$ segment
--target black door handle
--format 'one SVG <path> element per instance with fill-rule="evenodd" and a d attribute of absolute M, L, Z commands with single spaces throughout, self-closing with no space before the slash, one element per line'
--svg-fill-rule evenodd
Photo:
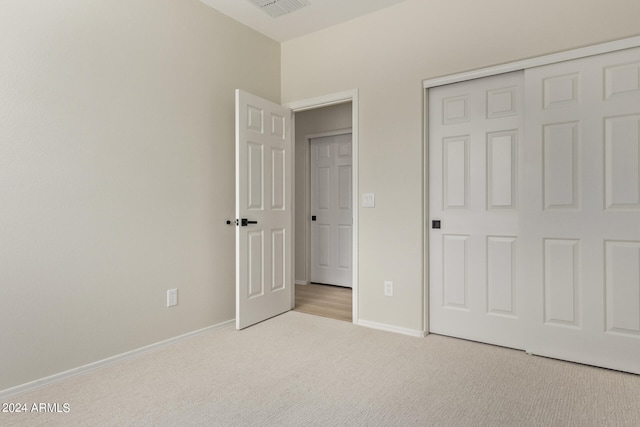
<path fill-rule="evenodd" d="M 243 226 L 243 227 L 248 225 L 249 224 L 257 224 L 257 221 L 249 221 L 248 219 L 244 218 L 243 217 L 240 221 L 240 225 Z"/>

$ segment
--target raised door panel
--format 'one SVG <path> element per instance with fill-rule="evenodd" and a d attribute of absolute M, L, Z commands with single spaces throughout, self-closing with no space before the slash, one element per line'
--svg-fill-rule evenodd
<path fill-rule="evenodd" d="M 580 246 L 580 241 L 571 239 L 544 239 L 544 263 L 543 267 L 544 287 L 544 320 L 547 325 L 580 327 L 580 268 L 579 264 L 580 260 L 579 252 Z"/>
<path fill-rule="evenodd" d="M 264 210 L 264 204 L 264 148 L 263 144 L 252 142 L 247 143 L 248 159 L 247 175 L 248 190 L 247 194 L 248 198 L 247 205 L 247 210 Z"/>
<path fill-rule="evenodd" d="M 491 209 L 515 209 L 517 197 L 517 157 L 518 131 L 503 131 L 501 132 L 492 132 L 487 135 L 487 206 Z"/>
<path fill-rule="evenodd" d="M 621 334 L 634 339 L 640 339 L 640 242 L 607 241 L 605 249 L 606 253 L 606 273 L 605 280 L 606 290 L 607 332 Z"/>
<path fill-rule="evenodd" d="M 634 62 L 634 63 L 614 65 L 605 67 L 604 75 L 605 77 L 605 96 L 606 100 L 615 99 L 616 97 L 635 96 L 640 95 L 640 62 Z"/>
<path fill-rule="evenodd" d="M 251 231 L 247 233 L 248 261 L 247 265 L 248 271 L 248 293 L 247 297 L 251 299 L 265 295 L 264 294 L 265 287 L 264 262 L 264 235 L 263 231 Z"/>
<path fill-rule="evenodd" d="M 271 230 L 271 242 L 272 246 L 271 251 L 271 270 L 272 274 L 271 281 L 271 291 L 284 291 L 286 288 L 287 249 L 286 230 L 282 228 L 275 228 Z"/>
<path fill-rule="evenodd" d="M 487 236 L 487 282 L 488 286 L 487 299 L 487 310 L 489 314 L 512 317 L 516 318 L 518 315 L 516 297 L 518 279 L 516 273 L 516 238 L 509 236 Z"/>
<path fill-rule="evenodd" d="M 271 149 L 271 172 L 272 177 L 271 182 L 271 210 L 283 211 L 286 207 L 286 183 L 285 179 L 286 175 L 286 154 L 284 149 L 277 147 Z"/>
<path fill-rule="evenodd" d="M 442 305 L 447 308 L 468 310 L 468 251 L 467 249 L 469 236 L 457 235 L 444 235 L 442 248 L 443 260 L 442 271 L 443 269 L 442 292 L 443 298 Z"/>
<path fill-rule="evenodd" d="M 444 138 L 442 142 L 443 146 L 444 159 L 443 164 L 443 197 L 444 195 L 443 205 L 444 209 L 463 209 L 468 207 L 469 171 L 469 137 L 465 136 L 457 137 Z"/>
<path fill-rule="evenodd" d="M 314 241 L 314 246 L 316 250 L 316 254 L 314 257 L 315 262 L 314 263 L 317 268 L 322 269 L 329 268 L 331 264 L 330 260 L 331 258 L 330 250 L 331 234 L 331 229 L 329 225 L 323 224 L 316 224 L 317 232 Z M 320 282 L 322 280 L 316 280 Z"/>
<path fill-rule="evenodd" d="M 581 77 L 579 72 L 564 74 L 555 74 L 544 78 L 543 83 L 543 91 L 542 96 L 544 109 L 565 108 L 569 106 L 580 104 L 580 89 Z"/>
<path fill-rule="evenodd" d="M 633 115 L 619 117 L 605 117 L 605 197 L 607 209 L 631 209 L 636 210 L 640 209 L 640 115 Z"/>
<path fill-rule="evenodd" d="M 580 167 L 581 156 L 579 150 L 579 122 L 570 122 L 557 124 L 547 124 L 543 126 L 543 149 L 544 209 L 580 209 L 580 196 L 581 192 Z"/>

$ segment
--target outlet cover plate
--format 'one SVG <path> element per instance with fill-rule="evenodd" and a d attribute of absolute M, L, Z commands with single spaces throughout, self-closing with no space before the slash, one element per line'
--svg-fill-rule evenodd
<path fill-rule="evenodd" d="M 375 194 L 373 193 L 363 193 L 362 196 L 362 207 L 365 208 L 374 208 L 375 206 Z"/>
<path fill-rule="evenodd" d="M 169 307 L 177 305 L 177 289 L 171 289 L 167 290 L 167 307 Z"/>

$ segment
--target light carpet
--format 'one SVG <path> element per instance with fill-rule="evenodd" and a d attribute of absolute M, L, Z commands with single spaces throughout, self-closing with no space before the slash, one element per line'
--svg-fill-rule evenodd
<path fill-rule="evenodd" d="M 640 426 L 640 376 L 532 356 L 514 350 L 434 335 L 416 338 L 360 327 L 341 321 L 295 312 L 290 312 L 241 331 L 228 328 L 213 331 L 136 357 L 11 398 L 12 402 L 61 404 L 68 404 L 68 413 L 0 413 L 0 425 L 6 426 L 439 426 Z"/>

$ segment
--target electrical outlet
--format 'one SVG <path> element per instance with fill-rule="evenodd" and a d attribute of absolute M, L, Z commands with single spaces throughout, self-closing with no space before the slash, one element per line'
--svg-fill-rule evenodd
<path fill-rule="evenodd" d="M 177 305 L 177 289 L 169 289 L 171 290 L 167 290 L 167 307 L 169 307 Z"/>
<path fill-rule="evenodd" d="M 374 208 L 375 206 L 375 194 L 373 193 L 366 193 L 362 194 L 362 207 L 365 208 Z"/>
<path fill-rule="evenodd" d="M 393 282 L 391 281 L 385 281 L 384 284 L 384 295 L 387 296 L 393 296 Z"/>

